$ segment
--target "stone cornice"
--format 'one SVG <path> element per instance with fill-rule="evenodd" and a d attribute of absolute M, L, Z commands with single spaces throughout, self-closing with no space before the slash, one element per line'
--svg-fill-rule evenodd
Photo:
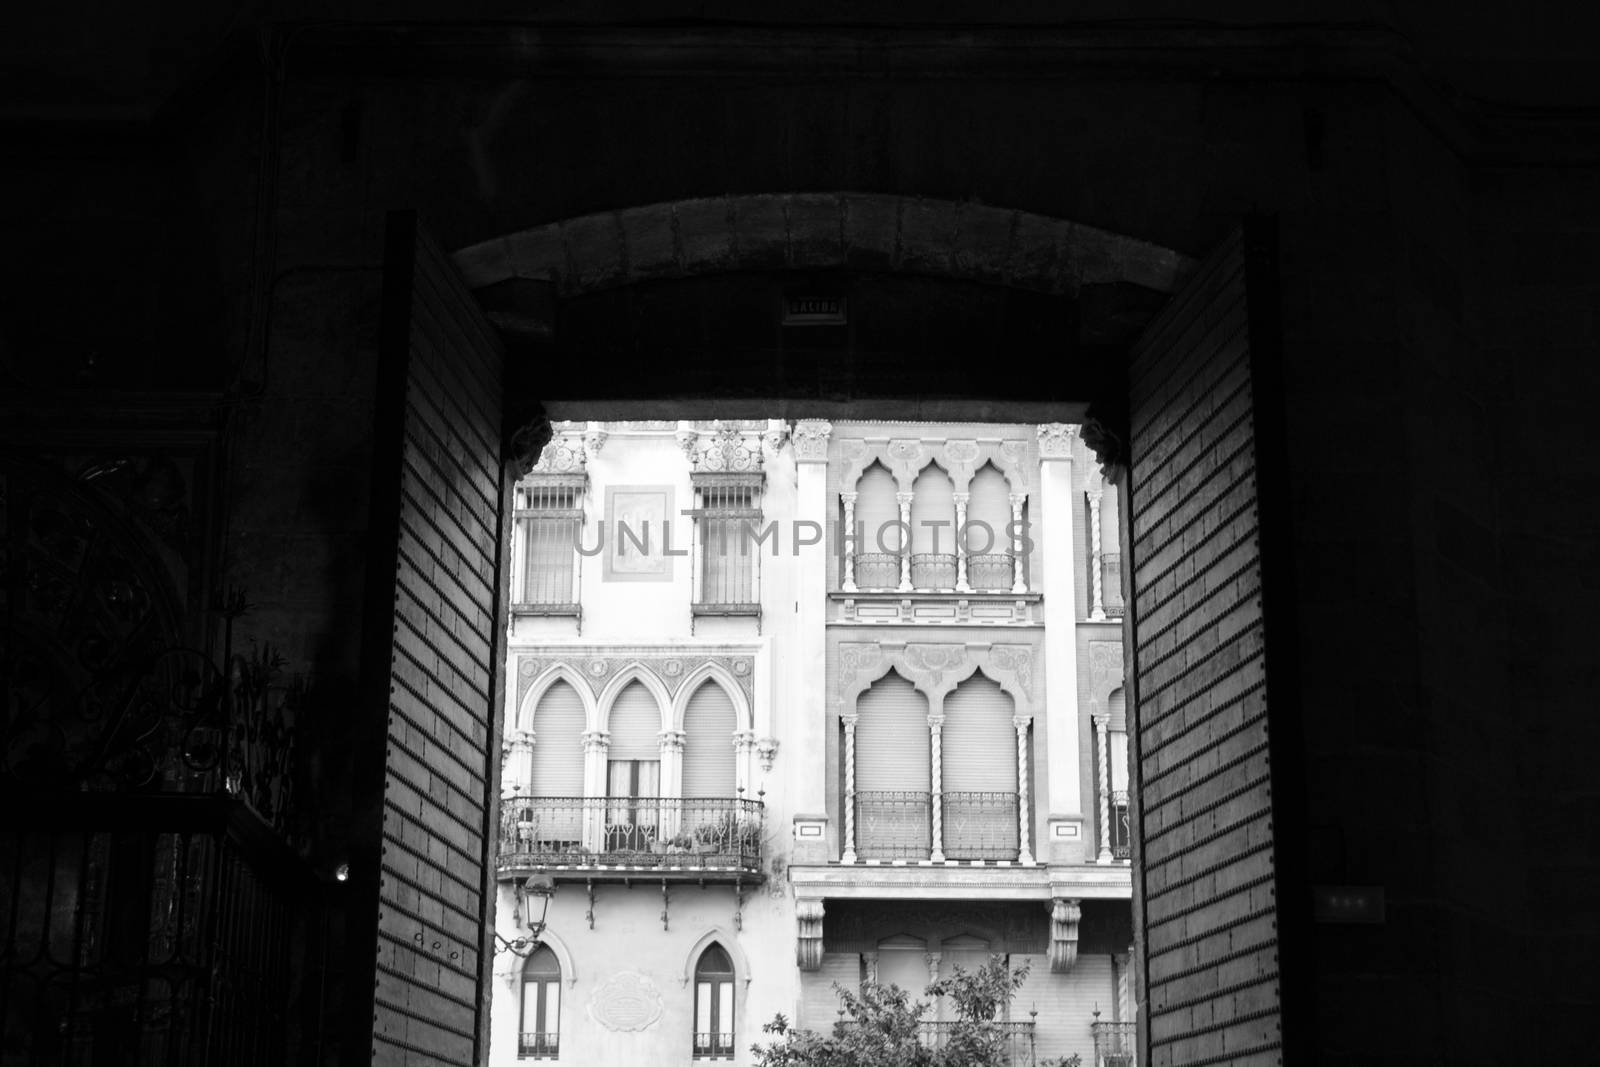
<path fill-rule="evenodd" d="M 791 865 L 788 877 L 798 898 L 857 899 L 882 898 L 1028 900 L 1046 901 L 1060 897 L 1084 899 L 1130 899 L 1131 879 L 1128 867 L 1008 866 L 977 866 L 911 863 L 904 865 Z"/>

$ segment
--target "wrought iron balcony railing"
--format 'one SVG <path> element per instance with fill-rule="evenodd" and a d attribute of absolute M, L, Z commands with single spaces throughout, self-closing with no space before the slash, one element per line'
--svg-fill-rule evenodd
<path fill-rule="evenodd" d="M 502 799 L 499 856 L 499 868 L 558 867 L 648 867 L 760 871 L 764 810 L 762 801 L 735 798 L 585 797 L 518 796 Z"/>
<path fill-rule="evenodd" d="M 899 588 L 900 576 L 900 555 L 892 553 L 858 553 L 854 558 L 854 577 L 857 588 L 861 590 L 893 590 Z"/>
<path fill-rule="evenodd" d="M 910 556 L 910 574 L 913 588 L 919 590 L 939 590 L 954 591 L 957 579 L 957 555 L 945 553 L 918 553 Z"/>
<path fill-rule="evenodd" d="M 909 791 L 857 791 L 855 795 L 857 812 L 857 840 L 859 856 L 864 859 L 928 859 L 931 852 L 931 814 L 930 793 Z"/>
<path fill-rule="evenodd" d="M 998 1021 L 975 1024 L 952 1021 L 921 1020 L 918 1025 L 918 1040 L 923 1046 L 934 1049 L 946 1049 L 954 1036 L 963 1029 L 975 1039 L 986 1044 L 997 1045 L 1002 1049 L 1004 1061 L 1009 1067 L 1032 1067 L 1035 1062 L 1035 1025 L 1033 1021 Z M 851 1019 L 841 1021 L 840 1025 L 848 1031 L 860 1025 Z"/>
<path fill-rule="evenodd" d="M 696 1058 L 718 1059 L 723 1058 L 732 1059 L 734 1054 L 734 1033 L 724 1031 L 712 1032 L 698 1032 L 694 1033 L 694 1054 Z"/>
<path fill-rule="evenodd" d="M 1109 793 L 1111 839 L 1110 843 L 1113 858 L 1119 860 L 1127 860 L 1131 858 L 1131 829 L 1129 795 L 1126 790 L 1114 790 Z"/>
<path fill-rule="evenodd" d="M 1019 853 L 1018 794 L 1006 792 L 944 792 L 942 796 L 943 852 L 947 859 L 986 860 L 1017 860 Z"/>
<path fill-rule="evenodd" d="M 1004 592 L 1012 589 L 1014 581 L 1014 560 L 1011 554 L 977 554 L 968 556 L 967 563 L 968 584 L 975 592 Z"/>
<path fill-rule="evenodd" d="M 1122 589 L 1122 565 L 1120 552 L 1102 552 L 1101 557 L 1104 607 L 1109 615 L 1120 616 L 1124 611 L 1124 605 Z"/>
<path fill-rule="evenodd" d="M 559 1055 L 559 1034 L 555 1032 L 524 1032 L 519 1034 L 518 1053 L 520 1058 L 541 1058 L 556 1059 Z"/>
<path fill-rule="evenodd" d="M 1091 1024 L 1094 1044 L 1094 1067 L 1136 1067 L 1136 1054 L 1137 1040 L 1136 1023 L 1131 1021 L 1114 1022 L 1106 1021 L 1097 1021 Z"/>

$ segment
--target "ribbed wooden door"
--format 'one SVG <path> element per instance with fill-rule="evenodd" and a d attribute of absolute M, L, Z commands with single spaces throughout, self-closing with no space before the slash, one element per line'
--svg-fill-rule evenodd
<path fill-rule="evenodd" d="M 1143 1011 L 1148 1044 L 1139 1061 L 1157 1067 L 1190 1064 L 1275 1064 L 1281 1061 L 1278 886 L 1275 871 L 1260 532 L 1257 511 L 1257 445 L 1244 248 L 1237 234 L 1217 251 L 1136 344 L 1131 367 L 1130 537 L 1134 570 L 1134 659 L 1138 872 L 1145 959 Z"/>
<path fill-rule="evenodd" d="M 373 893 L 375 919 L 352 940 L 354 966 L 373 967 L 370 1063 L 474 1066 L 484 1060 L 490 860 L 490 802 L 497 794 L 498 762 L 490 759 L 500 689 L 501 575 L 505 554 L 506 481 L 502 468 L 503 360 L 501 343 L 449 261 L 418 227 L 414 214 L 396 213 L 387 230 L 377 392 L 363 665 L 363 752 L 369 743 L 375 760 L 358 765 L 358 795 L 377 801 L 353 817 L 361 853 L 350 864 L 351 893 Z"/>

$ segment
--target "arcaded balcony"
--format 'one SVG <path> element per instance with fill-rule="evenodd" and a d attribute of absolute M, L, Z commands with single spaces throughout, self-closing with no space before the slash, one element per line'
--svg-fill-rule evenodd
<path fill-rule="evenodd" d="M 701 880 L 721 876 L 743 879 L 762 873 L 763 802 L 736 798 L 587 797 L 513 796 L 502 801 L 498 871 L 502 877 L 517 878 L 537 869 L 559 876 L 565 871 L 592 877 L 607 872 L 687 875 Z"/>

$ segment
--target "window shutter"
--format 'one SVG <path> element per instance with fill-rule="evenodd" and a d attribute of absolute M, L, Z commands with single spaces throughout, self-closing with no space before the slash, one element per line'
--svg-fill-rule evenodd
<path fill-rule="evenodd" d="M 490 930 L 494 865 L 488 853 L 499 761 L 490 759 L 502 690 L 504 610 L 498 578 L 506 561 L 508 487 L 502 460 L 503 350 L 498 337 L 447 258 L 406 211 L 388 216 L 380 324 L 361 673 L 363 692 L 353 793 L 361 803 L 351 828 L 350 895 L 368 903 L 369 924 L 353 928 L 351 957 L 374 967 L 371 977 L 348 975 L 346 985 L 366 1002 L 349 1005 L 350 1022 L 370 1035 L 370 1052 L 350 1058 L 380 1063 L 422 1062 L 469 1067 L 486 1056 L 489 955 L 482 951 Z M 418 947 L 424 922 L 430 950 Z"/>
<path fill-rule="evenodd" d="M 858 721 L 856 728 L 856 786 L 858 791 L 909 791 L 927 793 L 931 787 L 931 747 L 927 717 L 927 699 L 908 682 L 892 672 L 860 695 L 857 703 Z"/>
<path fill-rule="evenodd" d="M 947 473 L 936 464 L 929 464 L 914 481 L 914 495 L 911 511 L 912 539 L 913 553 L 955 554 L 954 529 L 955 509 L 952 483 Z M 945 524 L 938 527 L 927 525 L 935 522 Z"/>
<path fill-rule="evenodd" d="M 903 532 L 885 528 L 898 520 L 897 487 L 890 473 L 880 465 L 874 463 L 864 473 L 858 483 L 855 519 L 861 531 L 862 538 L 856 549 L 858 553 L 896 552 Z M 879 530 L 884 528 L 883 539 L 885 547 L 879 547 Z"/>
<path fill-rule="evenodd" d="M 970 525 L 980 521 L 988 526 L 993 535 L 993 543 L 984 548 L 987 536 L 982 527 L 974 527 L 967 540 L 968 548 L 975 554 L 1001 554 L 1010 552 L 1010 543 L 1007 537 L 1007 526 L 1011 522 L 1010 489 L 1003 475 L 991 464 L 987 464 L 975 474 L 969 486 L 968 519 Z"/>
<path fill-rule="evenodd" d="M 608 753 L 608 760 L 660 760 L 659 734 L 662 729 L 662 720 L 659 708 L 654 697 L 642 683 L 635 681 L 624 688 L 615 701 L 611 709 L 609 722 L 610 742 Z"/>
<path fill-rule="evenodd" d="M 941 733 L 942 765 L 942 787 L 947 792 L 1018 792 L 1016 728 L 1012 722 L 1014 701 L 997 683 L 979 674 L 962 683 L 945 698 L 943 705 L 945 720 Z"/>
<path fill-rule="evenodd" d="M 732 744 L 736 721 L 733 703 L 722 687 L 714 682 L 706 681 L 692 695 L 685 710 L 683 730 L 685 734 L 682 792 L 684 798 L 723 798 L 736 796 L 735 754 Z"/>
<path fill-rule="evenodd" d="M 565 680 L 557 680 L 540 697 L 532 722 L 535 739 L 532 755 L 532 776 L 530 791 L 533 795 L 556 797 L 581 797 L 584 790 L 584 756 L 582 735 L 585 730 L 585 710 L 578 692 Z"/>
<path fill-rule="evenodd" d="M 800 1018 L 797 1025 L 826 1034 L 832 1032 L 832 1025 L 838 1018 L 839 999 L 833 987 L 835 983 L 844 988 L 853 991 L 859 989 L 861 961 L 859 953 L 825 952 L 818 971 L 800 971 Z"/>

